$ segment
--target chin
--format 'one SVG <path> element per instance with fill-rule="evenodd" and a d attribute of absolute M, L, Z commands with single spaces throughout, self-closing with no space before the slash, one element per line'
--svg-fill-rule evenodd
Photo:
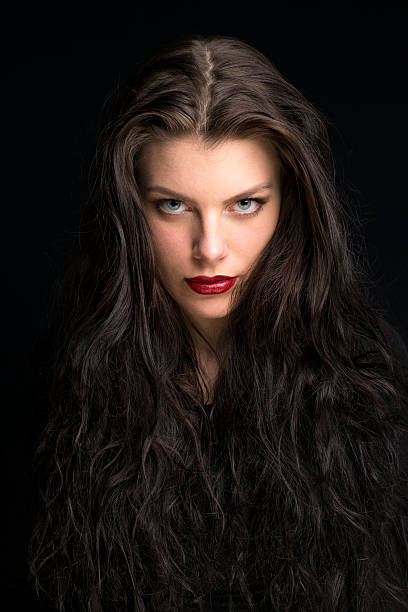
<path fill-rule="evenodd" d="M 226 316 L 230 310 L 229 306 L 227 305 L 223 307 L 208 307 L 200 309 L 195 309 L 193 308 L 189 309 L 191 313 L 197 316 L 210 319 L 212 318 L 216 319 L 221 318 Z"/>

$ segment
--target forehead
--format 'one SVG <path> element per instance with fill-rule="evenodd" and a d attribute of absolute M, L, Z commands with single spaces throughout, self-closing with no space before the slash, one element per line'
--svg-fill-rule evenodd
<path fill-rule="evenodd" d="M 175 174 L 181 179 L 185 180 L 198 173 L 217 172 L 221 175 L 229 172 L 250 173 L 264 173 L 273 172 L 279 164 L 279 158 L 277 150 L 271 140 L 264 138 L 226 139 L 217 143 L 209 143 L 195 135 L 185 135 L 164 141 L 156 140 L 146 144 L 140 154 L 138 164 L 139 170 L 146 180 L 152 174 Z"/>

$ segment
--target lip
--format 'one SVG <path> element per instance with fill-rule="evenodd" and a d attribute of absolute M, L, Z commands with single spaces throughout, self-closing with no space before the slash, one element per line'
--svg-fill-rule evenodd
<path fill-rule="evenodd" d="M 190 279 L 184 279 L 193 291 L 200 294 L 216 294 L 223 293 L 229 290 L 235 283 L 238 277 L 228 277 L 224 276 L 206 277 L 201 276 Z"/>
<path fill-rule="evenodd" d="M 230 280 L 233 278 L 237 278 L 223 275 L 216 275 L 212 277 L 208 276 L 204 276 L 200 275 L 195 277 L 184 279 L 187 281 L 198 282 L 209 283 L 224 280 Z"/>

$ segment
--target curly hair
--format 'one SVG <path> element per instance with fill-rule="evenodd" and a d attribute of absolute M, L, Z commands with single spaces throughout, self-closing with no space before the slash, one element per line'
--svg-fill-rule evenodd
<path fill-rule="evenodd" d="M 400 455 L 408 430 L 406 376 L 397 351 L 396 335 L 384 311 L 375 301 L 372 281 L 360 258 L 357 222 L 346 210 L 336 181 L 326 120 L 258 49 L 235 37 L 197 34 L 178 37 L 136 61 L 133 73 L 106 98 L 78 234 L 68 264 L 54 285 L 54 306 L 47 332 L 52 345 L 47 363 L 48 415 L 35 451 L 40 497 L 27 556 L 30 580 L 39 597 L 53 603 L 58 610 L 123 611 L 208 610 L 210 594 L 228 593 L 227 609 L 236 611 L 239 600 L 254 610 L 379 612 L 408 609 L 408 525 L 407 472 Z M 232 138 L 266 137 L 277 149 L 282 165 L 282 206 L 276 231 L 255 263 L 246 283 L 235 293 L 211 406 L 206 406 L 194 341 L 182 311 L 155 274 L 155 258 L 138 175 L 138 160 L 145 144 L 194 133 L 210 146 Z"/>

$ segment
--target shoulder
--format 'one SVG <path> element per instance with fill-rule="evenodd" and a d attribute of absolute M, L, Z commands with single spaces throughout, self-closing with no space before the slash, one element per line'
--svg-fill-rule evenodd
<path fill-rule="evenodd" d="M 384 323 L 384 330 L 386 333 L 390 342 L 394 349 L 398 358 L 405 367 L 408 368 L 408 350 L 407 345 L 403 337 L 401 332 L 393 325 L 386 320 Z"/>
<path fill-rule="evenodd" d="M 398 434 L 400 438 L 400 458 L 404 470 L 408 475 L 408 351 L 407 344 L 402 333 L 397 327 L 386 320 L 382 319 L 380 331 L 385 338 L 388 346 L 385 347 L 388 353 L 391 353 L 393 372 L 391 377 L 395 387 L 398 391 L 400 395 L 398 405 L 393 413 L 396 419 L 395 426 L 398 430 Z M 380 351 L 379 344 L 372 339 L 365 338 L 357 343 L 358 350 L 354 352 L 353 361 L 360 367 L 374 369 L 379 372 L 381 377 L 384 376 L 384 381 L 389 380 L 390 372 L 390 364 L 386 362 L 385 355 Z"/>
<path fill-rule="evenodd" d="M 401 331 L 389 322 L 383 319 L 381 326 L 381 331 L 385 337 L 392 351 L 392 355 L 401 367 L 406 378 L 408 378 L 408 351 L 407 344 L 402 335 Z M 377 344 L 372 340 L 366 338 L 364 339 L 360 339 L 355 350 L 354 357 L 358 358 L 363 357 L 367 358 L 371 361 L 383 360 L 382 356 Z"/>
<path fill-rule="evenodd" d="M 396 358 L 401 369 L 401 378 L 398 379 L 397 384 L 402 396 L 402 410 L 400 426 L 400 438 L 399 442 L 400 456 L 400 466 L 403 472 L 408 475 L 408 352 L 407 345 L 400 331 L 387 322 L 388 336 Z"/>
<path fill-rule="evenodd" d="M 385 328 L 389 342 L 393 351 L 393 355 L 400 369 L 399 373 L 402 378 L 398 378 L 398 384 L 405 395 L 408 397 L 408 350 L 407 345 L 400 331 L 394 326 L 387 322 Z"/>

